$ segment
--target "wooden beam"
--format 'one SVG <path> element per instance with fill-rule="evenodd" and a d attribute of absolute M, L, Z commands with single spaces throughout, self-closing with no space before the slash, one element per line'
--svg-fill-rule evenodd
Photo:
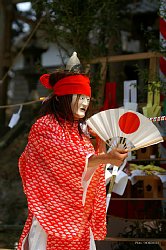
<path fill-rule="evenodd" d="M 139 53 L 124 55 L 118 55 L 105 57 L 101 57 L 90 60 L 89 64 L 104 63 L 106 60 L 109 63 L 114 62 L 131 61 L 136 60 L 140 60 L 154 58 L 158 57 L 156 58 L 163 56 L 160 53 L 156 52 L 145 52 L 143 53 Z"/>

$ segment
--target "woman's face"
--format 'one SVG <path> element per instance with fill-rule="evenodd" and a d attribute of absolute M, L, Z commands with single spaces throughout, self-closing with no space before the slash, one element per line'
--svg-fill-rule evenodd
<path fill-rule="evenodd" d="M 90 101 L 90 97 L 85 95 L 80 95 L 80 96 L 76 94 L 75 93 L 72 97 L 71 107 L 73 114 L 75 120 L 77 120 L 84 117 L 89 105 Z"/>

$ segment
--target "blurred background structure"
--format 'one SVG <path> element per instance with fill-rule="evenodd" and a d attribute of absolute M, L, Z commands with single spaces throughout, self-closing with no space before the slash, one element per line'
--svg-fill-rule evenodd
<path fill-rule="evenodd" d="M 130 98 L 126 101 L 131 105 L 132 91 L 127 81 L 133 81 L 137 90 L 136 98 L 132 104 L 138 111 L 143 112 L 143 107 L 150 107 L 152 116 L 166 116 L 166 62 L 165 58 L 166 46 L 166 0 L 100 0 L 53 0 L 34 0 L 30 1 L 22 0 L 0 0 L 0 110 L 0 215 L 0 248 L 13 248 L 19 237 L 27 214 L 27 208 L 17 164 L 18 159 L 26 144 L 29 130 L 37 115 L 41 104 L 40 97 L 50 95 L 39 83 L 39 76 L 45 72 L 49 72 L 58 67 L 62 67 L 75 50 L 85 69 L 89 68 L 89 72 L 92 82 L 92 107 L 91 114 L 103 109 L 120 107 L 124 105 L 124 97 L 127 90 Z M 156 158 L 162 158 L 162 161 L 156 161 L 158 165 L 166 168 L 166 145 L 165 140 L 158 150 Z M 115 245 L 109 242 L 98 244 L 98 249 L 130 249 L 124 245 Z M 153 97 L 152 104 L 148 98 L 149 90 L 159 95 L 158 103 Z M 164 243 L 160 241 L 150 245 L 151 249 L 161 249 Z M 166 136 L 165 123 L 164 121 L 159 124 L 164 137 Z M 166 233 L 157 237 L 166 239 Z M 18 118 L 11 122 L 14 113 Z M 134 243 L 129 248 L 136 249 Z M 140 246 L 147 248 L 145 244 Z"/>

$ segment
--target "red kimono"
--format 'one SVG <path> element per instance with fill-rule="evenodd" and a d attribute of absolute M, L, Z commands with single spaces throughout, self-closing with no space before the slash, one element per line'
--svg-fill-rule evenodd
<path fill-rule="evenodd" d="M 28 234 L 32 224 L 33 217 L 35 217 L 48 236 L 47 241 L 47 250 L 89 250 L 90 234 L 90 227 L 96 240 L 104 240 L 106 233 L 106 207 L 105 174 L 103 165 L 99 166 L 91 176 L 89 185 L 86 192 L 83 187 L 86 162 L 89 154 L 94 154 L 94 149 L 88 137 L 84 135 L 81 138 L 78 132 L 78 124 L 76 121 L 73 126 L 67 121 L 62 128 L 52 115 L 48 115 L 39 119 L 32 127 L 29 136 L 27 145 L 19 160 L 19 168 L 22 179 L 25 194 L 27 198 L 29 215 L 23 230 L 18 246 L 18 250 L 20 250 L 24 239 Z M 87 195 L 84 203 L 83 201 L 83 193 Z"/>

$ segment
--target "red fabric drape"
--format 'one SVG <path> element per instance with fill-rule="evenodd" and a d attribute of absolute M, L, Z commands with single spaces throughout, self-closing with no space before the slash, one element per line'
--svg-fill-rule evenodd
<path fill-rule="evenodd" d="M 107 82 L 105 86 L 105 98 L 103 106 L 100 111 L 106 110 L 108 109 L 112 109 L 117 107 L 116 96 L 116 82 Z"/>

